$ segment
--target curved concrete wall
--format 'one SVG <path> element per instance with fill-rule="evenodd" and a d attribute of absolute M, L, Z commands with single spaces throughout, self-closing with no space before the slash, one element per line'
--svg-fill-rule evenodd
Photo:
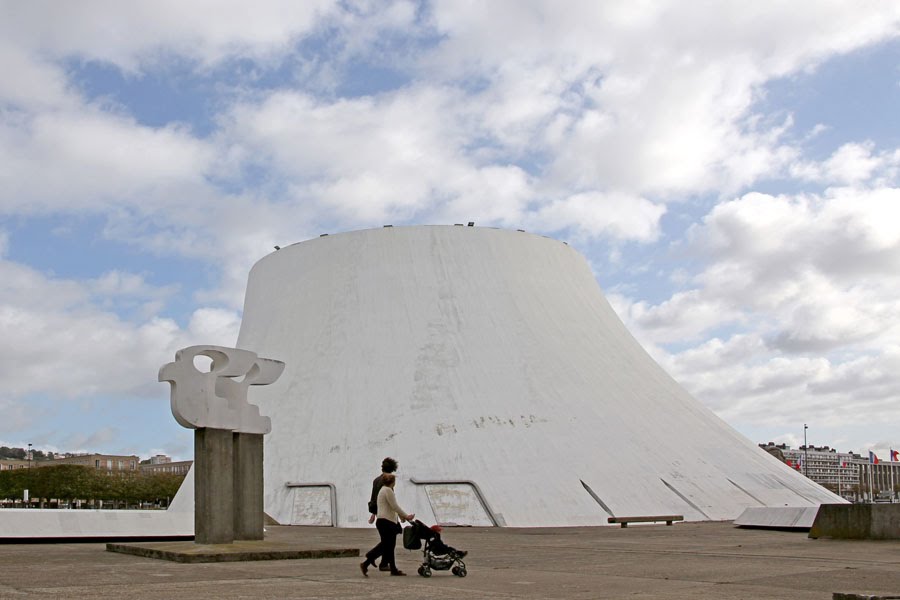
<path fill-rule="evenodd" d="M 254 391 L 252 399 L 273 422 L 265 447 L 266 512 L 281 523 L 302 522 L 364 526 L 368 493 L 383 456 L 400 460 L 398 496 L 402 506 L 427 522 L 544 526 L 605 524 L 608 516 L 683 514 L 687 520 L 733 519 L 749 506 L 809 506 L 842 500 L 772 458 L 692 398 L 652 360 L 625 328 L 604 297 L 582 255 L 559 241 L 526 233 L 475 227 L 419 226 L 376 229 L 327 236 L 289 246 L 264 257 L 251 270 L 238 346 L 288 364 L 279 382 Z M 441 482 L 472 481 L 476 486 Z"/>

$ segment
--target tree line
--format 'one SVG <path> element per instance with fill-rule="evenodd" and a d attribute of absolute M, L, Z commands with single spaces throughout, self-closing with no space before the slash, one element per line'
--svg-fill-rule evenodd
<path fill-rule="evenodd" d="M 37 468 L 0 471 L 0 498 L 10 502 L 22 501 L 25 489 L 29 490 L 30 504 L 44 508 L 55 500 L 60 507 L 82 502 L 92 508 L 121 508 L 148 503 L 165 506 L 175 496 L 185 475 L 170 473 L 111 472 L 81 465 L 56 465 Z"/>
<path fill-rule="evenodd" d="M 5 446 L 0 446 L 0 458 L 25 460 L 27 457 L 27 451 L 23 448 L 13 448 Z M 56 456 L 52 451 L 45 453 L 42 450 L 32 449 L 32 460 L 43 460 L 52 459 Z"/>

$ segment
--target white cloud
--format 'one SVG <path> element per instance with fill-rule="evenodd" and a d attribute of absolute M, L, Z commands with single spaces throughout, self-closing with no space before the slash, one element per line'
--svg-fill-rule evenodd
<path fill-rule="evenodd" d="M 143 275 L 114 270 L 105 273 L 96 279 L 87 281 L 86 286 L 90 292 L 97 306 L 106 310 L 129 311 L 136 313 L 139 318 L 149 319 L 158 314 L 165 308 L 167 302 L 177 290 L 179 286 L 173 285 L 153 286 L 146 282 Z"/>
<path fill-rule="evenodd" d="M 694 228 L 690 235 L 699 251 L 716 257 L 716 263 L 701 279 L 705 285 L 734 288 L 734 279 L 727 271 L 744 271 L 750 274 L 748 279 L 761 287 L 791 286 L 798 275 L 810 270 L 839 280 L 843 286 L 855 283 L 878 286 L 880 280 L 869 277 L 876 273 L 892 284 L 896 282 L 900 265 L 900 188 L 834 188 L 820 196 L 808 195 L 774 197 L 753 192 L 736 200 L 719 204 L 704 218 L 702 227 Z M 718 285 L 724 277 L 726 285 Z"/>
<path fill-rule="evenodd" d="M 741 312 L 732 305 L 721 300 L 707 297 L 699 289 L 676 293 L 669 299 L 657 305 L 651 305 L 645 301 L 632 302 L 620 296 L 614 296 L 612 303 L 620 316 L 628 325 L 640 331 L 642 339 L 653 344 L 657 344 L 700 339 L 702 335 L 711 329 L 733 324 L 744 318 Z"/>
<path fill-rule="evenodd" d="M 230 156 L 248 157 L 246 161 L 276 175 L 288 184 L 277 207 L 280 211 L 314 210 L 317 219 L 345 229 L 413 220 L 453 222 L 475 218 L 481 223 L 521 224 L 527 203 L 535 198 L 531 179 L 519 166 L 494 163 L 468 151 L 465 145 L 473 127 L 456 105 L 457 93 L 425 87 L 394 94 L 324 103 L 302 93 L 277 92 L 256 103 L 241 103 L 230 112 L 221 138 L 230 148 Z"/>
<path fill-rule="evenodd" d="M 826 160 L 822 162 L 800 161 L 792 165 L 790 169 L 792 176 L 810 181 L 833 185 L 855 185 L 866 182 L 881 173 L 885 174 L 880 183 L 884 184 L 896 179 L 897 169 L 900 164 L 900 151 L 874 153 L 875 146 L 872 142 L 859 143 L 851 142 L 841 146 Z"/>
<path fill-rule="evenodd" d="M 203 341 L 198 343 L 226 346 L 231 348 L 235 345 L 240 325 L 240 315 L 231 310 L 208 308 L 199 308 L 192 314 L 188 328 L 191 336 Z"/>
<path fill-rule="evenodd" d="M 796 150 L 780 142 L 785 123 L 768 124 L 750 113 L 757 87 L 768 80 L 889 35 L 898 15 L 889 8 L 860 17 L 839 4 L 819 6 L 816 11 L 756 10 L 737 4 L 693 16 L 674 4 L 583 6 L 562 12 L 551 4 L 463 6 L 438 3 L 420 12 L 408 2 L 342 7 L 324 2 L 299 8 L 271 2 L 248 9 L 235 3 L 218 4 L 212 19 L 206 6 L 126 5 L 99 1 L 49 12 L 41 2 L 7 8 L 10 53 L 31 89 L 18 97 L 29 108 L 0 122 L 1 205 L 7 214 L 88 210 L 107 215 L 109 236 L 147 246 L 155 251 L 223 259 L 223 240 L 236 236 L 297 239 L 282 223 L 304 221 L 312 233 L 323 223 L 346 229 L 389 222 L 474 219 L 481 223 L 576 232 L 582 236 L 651 242 L 657 239 L 664 203 L 682 193 L 734 187 L 781 168 L 796 157 Z M 89 105 L 70 91 L 61 67 L 50 60 L 75 57 L 105 61 L 127 70 L 154 69 L 166 57 L 181 56 L 209 65 L 237 55 L 266 67 L 272 57 L 292 55 L 298 39 L 333 26 L 339 61 L 373 52 L 388 31 L 414 38 L 434 33 L 443 37 L 404 65 L 421 80 L 390 92 L 354 99 L 317 98 L 308 92 L 286 89 L 246 98 L 219 115 L 219 130 L 203 141 L 182 125 L 150 128 L 104 106 Z M 207 215 L 234 211 L 271 217 L 258 223 L 265 235 L 255 236 L 240 219 L 218 218 L 212 227 Z M 231 188 L 244 186 L 247 172 L 265 172 L 258 197 L 235 197 Z M 245 257 L 225 251 L 227 272 L 246 267 Z M 43 90 L 53 102 L 36 103 Z M 256 253 L 270 244 L 253 244 Z"/>
<path fill-rule="evenodd" d="M 0 37 L 0 72 L 4 73 L 4 77 L 0 78 L 0 103 L 7 104 L 23 109 L 27 108 L 31 110 L 76 106 L 78 99 L 71 91 L 64 70 L 57 65 L 40 60 L 28 48 L 16 45 L 7 38 Z"/>
<path fill-rule="evenodd" d="M 814 415 L 818 426 L 837 430 L 871 424 L 874 414 L 884 424 L 900 420 L 896 399 L 900 386 L 900 229 L 900 189 L 862 186 L 828 189 L 822 195 L 772 196 L 755 192 L 715 206 L 690 233 L 692 255 L 706 257 L 708 264 L 692 278 L 682 278 L 684 289 L 656 305 L 614 296 L 614 306 L 653 354 L 686 388 L 728 420 L 770 429 L 787 422 L 803 422 Z M 709 331 L 731 332 L 703 341 Z M 679 343 L 674 350 L 659 345 Z M 878 173 L 872 171 L 869 179 L 879 180 Z"/>
<path fill-rule="evenodd" d="M 845 437 L 853 428 L 876 430 L 897 422 L 900 416 L 896 400 L 900 387 L 897 367 L 898 351 L 896 346 L 888 346 L 880 353 L 844 361 L 812 356 L 781 355 L 771 351 L 767 343 L 755 334 L 739 334 L 726 340 L 714 339 L 682 352 L 663 355 L 661 362 L 674 377 L 698 398 L 729 422 L 742 424 L 746 428 L 778 429 L 789 423 L 799 424 L 812 420 L 820 430 L 827 429 Z M 860 443 L 854 449 L 866 446 Z"/>
<path fill-rule="evenodd" d="M 148 284 L 142 275 L 114 270 L 105 273 L 88 284 L 93 294 L 103 297 L 127 297 L 150 298 L 166 297 L 175 291 L 175 286 L 155 287 Z"/>
<path fill-rule="evenodd" d="M 5 342 L 0 348 L 0 377 L 4 382 L 4 397 L 8 400 L 32 394 L 44 394 L 59 398 L 74 398 L 98 394 L 109 395 L 142 394 L 156 386 L 156 372 L 160 366 L 171 359 L 178 348 L 199 343 L 234 345 L 240 318 L 236 313 L 218 309 L 200 308 L 195 311 L 187 328 L 182 330 L 173 320 L 154 317 L 135 322 L 125 321 L 93 300 L 103 286 L 49 278 L 29 268 L 6 261 L 0 261 L 0 336 Z M 132 294 L 155 296 L 158 292 L 143 283 L 128 290 Z M 121 286 L 112 285 L 111 296 L 121 293 Z"/>
<path fill-rule="evenodd" d="M 39 416 L 25 405 L 18 402 L 12 398 L 0 396 L 0 411 L 5 416 L 0 424 L 0 433 L 14 435 L 32 425 Z M 11 443 L 7 442 L 0 442 L 0 445 L 5 445 L 12 448 Z M 17 444 L 18 447 L 24 447 L 26 444 Z"/>
<path fill-rule="evenodd" d="M 660 220 L 665 212 L 665 206 L 653 203 L 645 199 L 628 194 L 614 193 L 580 193 L 546 205 L 537 210 L 526 222 L 527 226 L 532 229 L 556 231 L 572 230 L 591 236 L 607 236 L 613 239 L 638 241 L 646 243 L 656 241 L 659 235 Z"/>
<path fill-rule="evenodd" d="M 157 64 L 168 58 L 182 56 L 209 65 L 237 55 L 258 60 L 271 59 L 284 54 L 298 37 L 309 32 L 321 18 L 334 10 L 336 3 L 331 0 L 315 0 L 299 3 L 282 0 L 268 0 L 250 5 L 236 0 L 216 1 L 200 0 L 188 3 L 166 0 L 150 2 L 123 3 L 112 0 L 90 0 L 76 4 L 37 0 L 26 3 L 3 3 L 0 17 L 0 31 L 4 37 L 26 47 L 34 46 L 56 58 L 74 57 L 111 63 L 127 71 L 137 71 L 145 64 Z"/>
<path fill-rule="evenodd" d="M 868 409 L 873 412 L 885 410 L 896 411 L 896 399 L 900 393 L 900 379 L 897 375 L 900 371 L 900 345 L 887 345 L 879 354 L 862 356 L 837 366 L 825 379 L 812 383 L 810 387 L 812 392 L 823 395 L 829 395 L 840 398 L 850 395 L 868 404 Z M 857 408 L 863 408 L 858 403 Z"/>
<path fill-rule="evenodd" d="M 573 229 L 590 236 L 606 235 L 614 239 L 655 241 L 664 207 L 626 193 L 579 192 L 556 200 L 543 201 L 531 178 L 520 166 L 491 163 L 495 160 L 490 151 L 471 150 L 467 143 L 478 130 L 470 109 L 460 110 L 457 93 L 428 87 L 407 90 L 403 93 L 324 104 L 304 95 L 280 91 L 257 104 L 241 104 L 231 114 L 225 136 L 234 149 L 229 154 L 247 156 L 268 169 L 275 169 L 292 183 L 291 194 L 335 215 L 344 226 L 398 222 L 429 214 L 441 222 L 477 219 L 479 223 L 527 227 L 547 232 Z"/>
<path fill-rule="evenodd" d="M 9 383 L 6 397 L 137 393 L 177 348 L 194 343 L 233 344 L 248 268 L 273 247 L 331 231 L 390 223 L 467 221 L 569 235 L 586 244 L 610 240 L 620 271 L 644 269 L 631 264 L 625 241 L 648 245 L 670 239 L 664 226 L 689 213 L 672 206 L 702 194 L 739 197 L 717 205 L 691 230 L 686 250 L 709 261 L 695 273 L 680 267 L 674 292 L 658 303 L 612 294 L 610 299 L 649 350 L 710 405 L 740 418 L 772 423 L 860 385 L 874 408 L 896 386 L 893 349 L 900 343 L 900 199 L 897 187 L 900 151 L 855 139 L 821 162 L 805 158 L 790 114 L 759 114 L 766 83 L 811 70 L 833 57 L 898 36 L 900 5 L 883 2 L 718 3 L 695 10 L 673 1 L 580 3 L 561 10 L 555 2 L 415 3 L 260 2 L 128 3 L 94 0 L 74 4 L 38 2 L 0 4 L 0 139 L 0 214 L 9 217 L 90 213 L 104 220 L 103 235 L 156 255 L 181 255 L 204 260 L 221 278 L 211 289 L 191 289 L 196 305 L 186 328 L 160 314 L 176 288 L 152 283 L 125 266 L 88 281 L 55 277 L 0 259 L 0 372 Z M 91 100 L 75 87 L 75 65 L 94 61 L 119 69 L 133 82 L 145 77 L 202 74 L 212 132 L 200 134 L 185 123 L 148 127 L 122 98 Z M 760 178 L 794 177 L 813 191 L 781 195 L 747 193 Z M 394 71 L 399 82 L 343 98 L 337 91 L 382 69 Z M 827 407 L 829 419 L 851 418 L 849 409 Z M 0 258 L 9 254 L 10 236 L 0 232 Z M 698 345 L 675 353 L 665 345 L 677 343 Z M 833 124 L 815 126 L 810 137 Z"/>
<path fill-rule="evenodd" d="M 473 167 L 457 151 L 465 138 L 464 132 L 455 130 L 459 120 L 453 107 L 453 96 L 434 89 L 425 88 L 400 94 L 327 103 L 318 101 L 308 95 L 289 92 L 274 93 L 258 104 L 241 104 L 229 115 L 228 140 L 252 161 L 272 169 L 293 183 L 293 193 L 303 200 L 317 202 L 322 209 L 334 211 L 338 218 L 350 222 L 377 222 L 393 215 L 410 216 L 417 210 L 426 210 L 435 199 L 433 195 L 453 194 L 455 179 L 469 175 Z"/>
<path fill-rule="evenodd" d="M 89 434 L 81 433 L 76 433 L 69 436 L 63 443 L 67 451 L 78 453 L 96 452 L 96 448 L 106 446 L 112 441 L 116 441 L 121 433 L 120 429 L 116 427 L 102 427 Z"/>
<path fill-rule="evenodd" d="M 446 37 L 425 62 L 450 81 L 485 80 L 487 88 L 474 99 L 483 103 L 484 127 L 495 139 L 516 149 L 539 142 L 553 159 L 547 176 L 558 185 L 623 189 L 636 194 L 662 195 L 731 189 L 779 171 L 797 156 L 797 150 L 779 142 L 785 123 L 767 124 L 751 111 L 765 81 L 814 67 L 825 58 L 896 35 L 900 10 L 873 3 L 862 16 L 857 7 L 835 2 L 760 6 L 731 2 L 692 11 L 677 2 L 583 5 L 576 10 L 558 10 L 555 5 L 493 2 L 488 5 L 445 3 L 436 4 L 433 19 L 436 29 Z"/>
<path fill-rule="evenodd" d="M 174 205 L 183 211 L 188 208 L 181 196 L 204 185 L 204 179 L 216 154 L 209 145 L 193 138 L 189 133 L 176 127 L 152 128 L 139 125 L 130 119 L 96 111 L 86 107 L 76 112 L 43 112 L 31 117 L 0 121 L 0 158 L 5 166 L 0 173 L 3 190 L 0 194 L 0 204 L 5 212 L 28 214 L 47 212 L 104 212 L 127 206 L 144 211 L 163 212 Z"/>

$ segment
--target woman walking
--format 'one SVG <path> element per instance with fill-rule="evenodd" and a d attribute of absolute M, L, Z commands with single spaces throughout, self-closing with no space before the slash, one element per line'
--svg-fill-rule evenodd
<path fill-rule="evenodd" d="M 375 564 L 375 560 L 380 556 L 382 557 L 382 565 L 389 564 L 391 576 L 405 576 L 405 573 L 397 569 L 395 559 L 396 536 L 402 531 L 399 520 L 410 521 L 415 518 L 415 514 L 408 514 L 398 505 L 394 492 L 396 476 L 390 473 L 385 473 L 382 477 L 383 486 L 377 495 L 377 518 L 375 522 L 380 538 L 380 542 L 366 554 L 366 560 L 359 565 L 363 574 L 366 578 L 368 567 Z"/>

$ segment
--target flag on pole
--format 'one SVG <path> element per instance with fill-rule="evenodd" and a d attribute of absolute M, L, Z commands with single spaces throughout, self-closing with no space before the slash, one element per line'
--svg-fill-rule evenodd
<path fill-rule="evenodd" d="M 900 461 L 900 451 L 896 451 L 892 449 L 890 449 L 891 458 L 891 462 L 895 462 Z"/>
<path fill-rule="evenodd" d="M 875 465 L 879 464 L 880 460 L 879 459 L 875 453 L 871 451 L 869 451 L 869 458 L 870 464 L 874 464 Z"/>
<path fill-rule="evenodd" d="M 894 468 L 892 464 L 889 470 L 890 472 L 890 500 L 893 505 L 896 494 L 895 489 L 896 489 L 895 482 Z M 893 464 L 893 462 L 897 461 L 898 452 L 890 448 L 890 460 Z"/>

